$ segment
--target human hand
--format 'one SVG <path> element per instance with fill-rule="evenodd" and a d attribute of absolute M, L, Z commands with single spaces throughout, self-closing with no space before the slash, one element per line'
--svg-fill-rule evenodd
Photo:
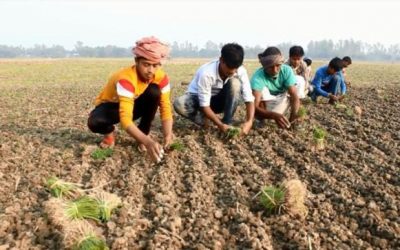
<path fill-rule="evenodd" d="M 241 134 L 246 135 L 248 134 L 252 126 L 253 122 L 251 121 L 247 121 L 243 123 L 241 127 Z"/>
<path fill-rule="evenodd" d="M 276 112 L 273 118 L 279 127 L 285 129 L 290 128 L 291 125 L 289 121 L 284 115 L 277 113 Z"/>

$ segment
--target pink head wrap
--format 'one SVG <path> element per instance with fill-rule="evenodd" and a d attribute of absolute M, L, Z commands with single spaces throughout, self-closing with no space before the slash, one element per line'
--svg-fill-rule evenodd
<path fill-rule="evenodd" d="M 133 54 L 137 57 L 143 57 L 151 61 L 158 63 L 163 61 L 167 58 L 169 53 L 169 49 L 168 45 L 165 44 L 155 37 L 151 36 L 152 37 L 145 37 L 137 41 L 136 40 L 136 45 L 137 46 L 132 49 Z"/>

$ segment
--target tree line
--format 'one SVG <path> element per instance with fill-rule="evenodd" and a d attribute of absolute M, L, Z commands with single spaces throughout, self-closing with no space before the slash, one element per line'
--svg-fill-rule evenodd
<path fill-rule="evenodd" d="M 314 59 L 328 59 L 337 56 L 341 57 L 348 56 L 355 60 L 384 61 L 400 61 L 400 44 L 385 46 L 382 43 L 370 44 L 350 39 L 348 40 L 340 40 L 335 42 L 331 40 L 310 41 L 305 48 L 306 55 Z M 83 42 L 78 41 L 72 50 L 66 50 L 63 46 L 59 45 L 48 46 L 44 45 L 36 45 L 30 48 L 24 48 L 20 46 L 14 46 L 0 45 L 0 58 L 34 58 L 38 57 L 43 58 L 87 57 L 97 57 L 101 58 L 116 57 L 131 57 L 131 48 L 125 48 L 112 45 L 91 47 L 83 44 Z M 222 43 L 218 44 L 212 41 L 207 41 L 203 47 L 197 46 L 187 41 L 178 43 L 176 41 L 171 44 L 171 58 L 179 57 L 186 58 L 210 58 L 219 56 Z M 257 46 L 244 46 L 246 59 L 257 58 L 258 53 L 262 52 L 267 47 Z M 287 42 L 276 45 L 287 57 L 290 47 L 297 44 Z"/>

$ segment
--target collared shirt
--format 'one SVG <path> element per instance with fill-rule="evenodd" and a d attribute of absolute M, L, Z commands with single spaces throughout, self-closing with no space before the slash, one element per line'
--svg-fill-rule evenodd
<path fill-rule="evenodd" d="M 303 60 L 301 61 L 299 66 L 295 68 L 290 63 L 290 59 L 289 59 L 284 63 L 287 65 L 291 67 L 295 75 L 297 75 L 302 76 L 305 80 L 306 82 L 310 81 L 309 77 L 307 75 L 307 65 Z"/>
<path fill-rule="evenodd" d="M 198 95 L 199 99 L 199 103 L 201 107 L 205 107 L 210 106 L 211 97 L 219 93 L 222 89 L 224 84 L 234 77 L 237 77 L 241 82 L 241 91 L 243 98 L 245 102 L 254 102 L 254 97 L 251 90 L 250 83 L 247 73 L 246 69 L 242 66 L 240 66 L 235 74 L 224 81 L 221 78 L 218 71 L 219 65 L 219 59 L 217 59 L 212 61 L 201 66 L 197 71 L 193 79 L 189 85 L 187 93 L 189 93 Z"/>

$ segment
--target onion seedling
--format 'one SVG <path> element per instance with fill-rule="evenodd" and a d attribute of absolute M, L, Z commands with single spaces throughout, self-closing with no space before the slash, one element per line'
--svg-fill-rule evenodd
<path fill-rule="evenodd" d="M 56 177 L 51 177 L 46 181 L 46 185 L 50 192 L 52 196 L 60 198 L 64 197 L 69 198 L 76 198 L 82 195 L 83 191 L 80 189 L 79 184 L 74 183 L 70 182 L 66 182 Z"/>
<path fill-rule="evenodd" d="M 96 200 L 100 209 L 100 214 L 99 219 L 104 222 L 106 222 L 110 220 L 112 211 L 121 206 L 121 200 L 117 195 L 110 193 L 102 191 L 99 191 L 95 193 L 94 192 L 93 196 Z"/>
<path fill-rule="evenodd" d="M 103 160 L 109 157 L 113 154 L 113 149 L 111 148 L 98 148 L 92 152 L 91 157 L 96 160 Z"/>
<path fill-rule="evenodd" d="M 241 129 L 237 127 L 231 126 L 233 127 L 231 127 L 227 130 L 226 137 L 226 138 L 231 139 L 232 139 L 240 135 Z"/>
<path fill-rule="evenodd" d="M 92 219 L 98 221 L 100 217 L 100 208 L 98 203 L 97 200 L 91 197 L 87 196 L 82 196 L 76 200 L 67 202 L 65 208 L 65 213 L 67 217 L 68 218 L 72 220 L 79 219 Z"/>

